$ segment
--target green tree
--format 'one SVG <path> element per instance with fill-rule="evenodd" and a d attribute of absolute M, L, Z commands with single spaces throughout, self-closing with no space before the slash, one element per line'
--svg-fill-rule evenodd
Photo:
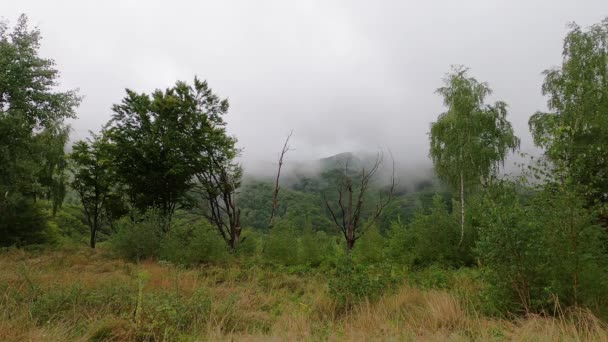
<path fill-rule="evenodd" d="M 25 242 L 27 236 L 41 236 L 33 232 L 45 228 L 43 216 L 33 202 L 38 198 L 47 198 L 54 201 L 54 210 L 58 208 L 64 196 L 64 179 L 62 174 L 64 163 L 63 149 L 66 141 L 68 130 L 64 124 L 64 119 L 76 117 L 74 111 L 80 100 L 75 91 L 60 92 L 55 90 L 59 75 L 53 60 L 40 57 L 38 53 L 41 36 L 38 29 L 29 30 L 26 16 L 22 14 L 11 31 L 6 22 L 0 22 L 0 92 L 0 222 L 7 223 L 16 217 L 26 220 L 23 216 L 27 213 L 34 215 L 29 221 L 41 224 L 23 225 L 19 231 L 14 231 L 10 226 L 0 227 L 0 230 L 9 229 L 14 233 L 0 232 L 0 244 L 11 244 L 18 240 Z"/>
<path fill-rule="evenodd" d="M 106 127 L 105 135 L 111 146 L 112 162 L 119 180 L 126 186 L 128 195 L 134 207 L 143 212 L 151 207 L 157 210 L 169 220 L 178 205 L 187 206 L 192 204 L 192 198 L 188 195 L 195 185 L 195 176 L 204 172 L 213 172 L 218 165 L 224 165 L 236 155 L 235 139 L 226 135 L 223 115 L 228 111 L 228 101 L 219 99 L 206 84 L 195 77 L 193 85 L 180 82 L 164 91 L 158 90 L 149 95 L 144 93 L 139 94 L 127 89 L 127 95 L 120 104 L 114 105 L 112 118 Z"/>
<path fill-rule="evenodd" d="M 608 203 L 608 41 L 608 18 L 584 31 L 574 23 L 564 41 L 562 66 L 545 71 L 545 80 L 541 90 L 548 98 L 548 107 L 551 112 L 537 112 L 530 118 L 529 123 L 535 143 L 545 149 L 545 154 L 554 165 L 554 172 L 558 172 L 563 180 L 581 187 L 589 203 L 597 202 Z"/>
<path fill-rule="evenodd" d="M 70 185 L 77 193 L 81 201 L 83 212 L 86 218 L 90 231 L 90 247 L 95 248 L 97 233 L 100 227 L 107 199 L 110 195 L 112 187 L 112 175 L 110 169 L 110 164 L 107 155 L 104 155 L 104 143 L 100 137 L 94 136 L 92 140 L 86 141 L 79 141 L 73 145 L 73 150 L 70 156 L 73 179 Z"/>
<path fill-rule="evenodd" d="M 465 213 L 465 194 L 471 191 L 481 183 L 489 181 L 496 173 L 510 150 L 514 151 L 519 145 L 519 139 L 515 136 L 511 125 L 507 118 L 507 106 L 506 102 L 499 101 L 492 105 L 484 105 L 484 100 L 487 95 L 491 94 L 491 90 L 486 83 L 481 83 L 474 78 L 468 76 L 468 69 L 463 67 L 456 67 L 444 79 L 445 86 L 437 89 L 437 93 L 441 95 L 448 110 L 440 115 L 437 121 L 431 124 L 430 139 L 430 153 L 437 175 L 454 189 L 458 189 L 460 194 L 461 226 L 460 244 L 464 237 Z"/>

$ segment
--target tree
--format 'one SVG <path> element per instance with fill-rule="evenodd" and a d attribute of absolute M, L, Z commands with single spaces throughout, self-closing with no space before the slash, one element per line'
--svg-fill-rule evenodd
<path fill-rule="evenodd" d="M 80 141 L 74 144 L 72 153 L 70 154 L 71 166 L 71 170 L 73 174 L 73 179 L 70 185 L 78 194 L 82 204 L 82 209 L 86 218 L 90 231 L 90 247 L 95 248 L 97 233 L 100 227 L 107 199 L 110 195 L 112 184 L 112 176 L 110 172 L 110 164 L 108 158 L 103 152 L 104 143 L 100 137 L 93 136 L 93 140 L 85 141 Z"/>
<path fill-rule="evenodd" d="M 192 86 L 180 81 L 164 91 L 157 90 L 150 95 L 144 93 L 139 94 L 127 89 L 127 95 L 120 104 L 114 105 L 112 118 L 106 127 L 105 135 L 110 144 L 112 160 L 117 176 L 126 187 L 128 195 L 134 207 L 142 211 L 152 208 L 156 210 L 169 221 L 178 204 L 185 207 L 193 204 L 193 199 L 188 195 L 195 185 L 196 176 L 215 168 L 219 159 L 210 157 L 215 154 L 225 156 L 224 152 L 234 150 L 236 140 L 226 135 L 223 115 L 228 111 L 228 101 L 220 99 L 213 94 L 207 83 L 195 78 Z"/>
<path fill-rule="evenodd" d="M 554 165 L 554 172 L 558 172 L 563 181 L 577 185 L 584 194 L 590 204 L 608 203 L 608 21 L 607 17 L 601 23 L 591 26 L 586 32 L 574 23 L 564 41 L 563 58 L 561 67 L 544 71 L 545 79 L 542 88 L 542 93 L 548 97 L 548 107 L 552 112 L 537 112 L 530 118 L 529 123 L 535 144 L 545 149 L 545 154 Z"/>
<path fill-rule="evenodd" d="M 55 211 L 63 199 L 63 150 L 67 137 L 68 130 L 64 124 L 64 119 L 76 117 L 74 111 L 80 100 L 75 91 L 55 92 L 59 74 L 52 59 L 41 58 L 38 53 L 41 37 L 39 29 L 29 29 L 26 15 L 21 15 L 13 29 L 9 31 L 7 23 L 0 21 L 0 91 L 0 221 L 9 222 L 11 217 L 22 217 L 26 213 L 33 213 L 32 222 L 43 222 L 41 213 L 37 212 L 40 206 L 33 206 L 33 202 L 40 197 L 52 199 Z M 25 230 L 44 229 L 45 224 L 35 225 L 23 225 L 23 237 L 37 235 Z"/>
<path fill-rule="evenodd" d="M 468 69 L 463 67 L 454 67 L 451 73 L 447 74 L 444 80 L 445 86 L 437 89 L 437 93 L 443 96 L 444 104 L 448 110 L 440 115 L 437 121 L 431 124 L 430 139 L 430 153 L 437 175 L 454 189 L 458 189 L 460 194 L 461 228 L 460 245 L 464 237 L 465 211 L 465 194 L 483 182 L 487 182 L 497 173 L 500 166 L 504 161 L 509 150 L 514 151 L 519 145 L 519 139 L 515 136 L 510 122 L 506 118 L 508 105 L 500 100 L 493 105 L 484 105 L 484 100 L 487 95 L 491 94 L 491 90 L 486 83 L 480 83 L 474 78 L 467 76 Z"/>
<path fill-rule="evenodd" d="M 366 193 L 372 180 L 378 171 L 383 161 L 383 156 L 380 152 L 368 170 L 364 166 L 358 174 L 353 174 L 349 167 L 350 159 L 347 159 L 343 168 L 339 176 L 337 189 L 338 195 L 337 203 L 340 211 L 334 209 L 327 198 L 325 204 L 335 225 L 340 229 L 346 241 L 346 251 L 348 255 L 353 248 L 355 243 L 382 213 L 385 207 L 389 204 L 393 197 L 395 185 L 395 178 L 394 159 L 393 162 L 392 175 L 387 197 L 382 202 L 378 203 L 367 224 L 361 227 L 361 219 Z M 358 178 L 358 182 L 354 182 L 354 178 Z"/>
<path fill-rule="evenodd" d="M 45 146 L 42 150 L 42 164 L 39 173 L 39 181 L 44 190 L 42 196 L 47 200 L 52 202 L 52 216 L 54 217 L 58 210 L 62 206 L 66 193 L 66 176 L 65 172 L 67 164 L 67 160 L 65 151 L 65 147 L 69 139 L 70 126 L 66 125 L 54 125 L 46 129 L 36 136 L 40 146 Z"/>

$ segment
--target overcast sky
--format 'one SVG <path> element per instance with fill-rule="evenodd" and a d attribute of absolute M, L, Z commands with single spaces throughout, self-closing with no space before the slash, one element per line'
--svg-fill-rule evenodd
<path fill-rule="evenodd" d="M 452 64 L 463 64 L 471 68 L 471 75 L 489 83 L 495 92 L 490 100 L 504 99 L 510 106 L 509 116 L 525 151 L 532 146 L 526 121 L 533 112 L 544 109 L 546 101 L 541 94 L 542 70 L 560 64 L 563 37 L 571 20 L 584 27 L 598 22 L 608 14 L 608 0 L 560 1 L 552 0 L 341 1 L 251 1 L 164 1 L 4 0 L 0 6 L 0 15 L 13 24 L 20 13 L 26 13 L 43 34 L 41 55 L 55 59 L 62 75 L 62 87 L 79 88 L 84 99 L 78 111 L 79 119 L 72 123 L 75 139 L 86 137 L 88 130 L 98 131 L 109 118 L 111 105 L 121 101 L 126 87 L 142 93 L 168 87 L 178 80 L 191 80 L 196 75 L 207 80 L 218 95 L 229 98 L 231 106 L 227 120 L 230 133 L 235 134 L 244 150 L 244 161 L 275 159 L 286 134 L 294 129 L 290 159 L 311 159 L 348 151 L 374 150 L 380 147 L 390 148 L 400 161 L 419 163 L 427 158 L 429 124 L 443 111 L 441 98 L 433 93 Z"/>

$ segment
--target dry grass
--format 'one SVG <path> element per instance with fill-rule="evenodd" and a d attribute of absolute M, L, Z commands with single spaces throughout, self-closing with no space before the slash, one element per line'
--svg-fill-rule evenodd
<path fill-rule="evenodd" d="M 338 312 L 336 304 L 328 297 L 325 279 L 321 274 L 300 276 L 259 268 L 247 268 L 234 265 L 227 268 L 205 267 L 186 269 L 150 261 L 134 264 L 113 259 L 102 252 L 94 253 L 86 250 L 73 252 L 49 252 L 33 255 L 16 249 L 0 254 L 0 341 L 121 341 L 138 340 L 161 341 L 165 340 L 312 341 L 374 341 L 497 341 L 506 340 L 529 341 L 608 341 L 608 328 L 588 310 L 578 310 L 564 313 L 561 318 L 532 317 L 514 321 L 486 318 L 469 309 L 453 295 L 445 291 L 417 289 L 404 285 L 395 293 L 384 296 L 377 302 L 360 304 L 347 314 Z M 138 325 L 134 317 L 138 299 L 138 280 L 144 273 L 147 279 L 143 283 L 142 318 Z"/>

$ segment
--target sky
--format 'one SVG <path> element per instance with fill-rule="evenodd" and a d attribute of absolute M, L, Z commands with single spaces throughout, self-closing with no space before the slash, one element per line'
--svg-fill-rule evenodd
<path fill-rule="evenodd" d="M 289 159 L 310 160 L 347 152 L 390 150 L 401 165 L 428 164 L 428 133 L 430 124 L 445 109 L 435 89 L 442 85 L 442 78 L 452 65 L 466 65 L 478 80 L 488 82 L 494 93 L 487 101 L 504 100 L 509 106 L 509 118 L 522 142 L 522 151 L 535 153 L 527 124 L 528 119 L 536 110 L 546 110 L 546 99 L 541 95 L 542 70 L 560 65 L 563 39 L 572 21 L 583 27 L 599 22 L 608 14 L 608 0 L 532 0 L 326 1 L 248 0 L 197 1 L 175 0 L 170 1 L 4 0 L 0 4 L 0 16 L 12 24 L 22 12 L 43 32 L 41 55 L 55 60 L 61 72 L 61 88 L 78 88 L 84 98 L 78 110 L 78 120 L 72 122 L 74 140 L 86 138 L 89 130 L 98 131 L 110 117 L 112 104 L 120 102 L 128 88 L 142 93 L 169 87 L 178 80 L 191 81 L 195 75 L 208 81 L 216 94 L 229 99 L 228 130 L 239 139 L 245 166 L 276 159 L 286 135 L 293 130 Z"/>

